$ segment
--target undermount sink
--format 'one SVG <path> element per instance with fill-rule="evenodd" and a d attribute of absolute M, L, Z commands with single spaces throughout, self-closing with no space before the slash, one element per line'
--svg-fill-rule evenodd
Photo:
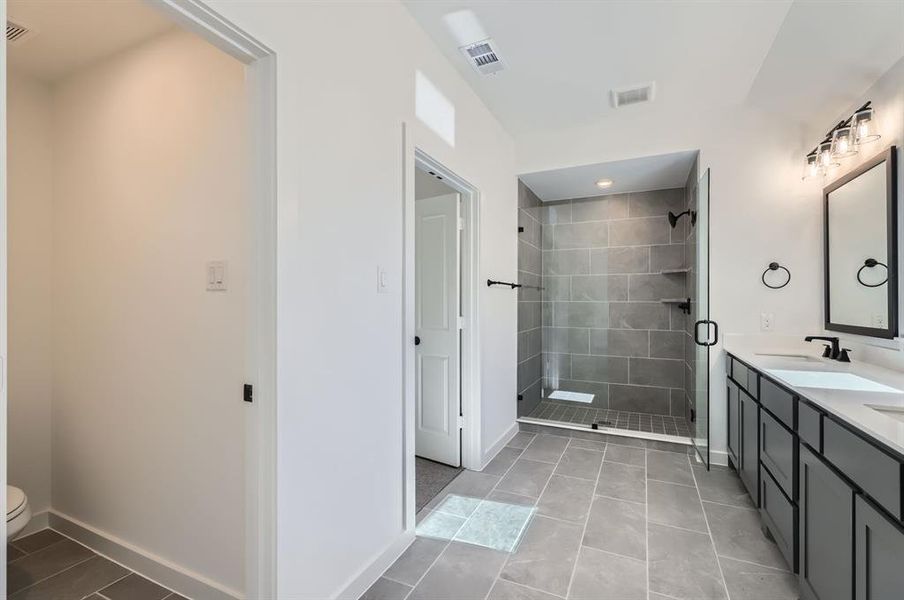
<path fill-rule="evenodd" d="M 893 407 L 870 405 L 866 405 L 871 409 L 884 415 L 904 423 L 904 407 Z"/>
<path fill-rule="evenodd" d="M 796 361 L 809 362 L 819 362 L 819 359 L 810 355 L 794 353 L 770 353 L 764 352 L 755 354 L 758 356 L 780 358 Z"/>
<path fill-rule="evenodd" d="M 774 369 L 767 372 L 793 386 L 826 389 L 867 392 L 902 393 L 901 390 L 849 373 L 829 371 L 807 371 Z"/>

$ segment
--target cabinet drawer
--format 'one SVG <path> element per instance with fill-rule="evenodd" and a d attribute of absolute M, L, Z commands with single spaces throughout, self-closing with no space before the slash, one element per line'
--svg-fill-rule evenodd
<path fill-rule="evenodd" d="M 771 412 L 780 421 L 788 428 L 794 429 L 794 407 L 795 397 L 786 391 L 767 379 L 762 378 L 760 384 L 760 393 L 759 398 L 761 405 Z"/>
<path fill-rule="evenodd" d="M 785 559 L 792 571 L 797 571 L 796 558 L 796 527 L 797 509 L 794 505 L 780 490 L 777 483 L 764 468 L 761 473 L 761 516 Z"/>
<path fill-rule="evenodd" d="M 747 369 L 747 384 L 746 388 L 749 394 L 755 399 L 759 399 L 759 374 L 755 371 L 751 369 Z"/>
<path fill-rule="evenodd" d="M 747 367 L 735 359 L 732 359 L 732 370 L 731 368 L 732 377 L 738 385 L 745 389 L 747 385 L 748 371 Z"/>
<path fill-rule="evenodd" d="M 767 412 L 761 410 L 760 421 L 760 460 L 774 477 L 776 482 L 789 497 L 794 498 L 794 470 L 796 462 L 794 436 Z"/>
<path fill-rule="evenodd" d="M 904 590 L 904 569 L 901 568 L 904 555 L 904 528 L 890 520 L 877 510 L 862 495 L 857 495 L 855 502 L 855 600 L 866 600 L 899 598 Z"/>
<path fill-rule="evenodd" d="M 798 424 L 797 431 L 800 438 L 818 452 L 822 452 L 821 433 L 820 421 L 821 419 L 821 414 L 811 406 L 803 402 L 798 401 Z"/>
<path fill-rule="evenodd" d="M 894 458 L 870 443 L 844 428 L 833 420 L 826 418 L 823 421 L 823 454 L 831 463 L 859 486 L 878 503 L 898 519 L 903 519 L 901 491 L 901 464 Z"/>

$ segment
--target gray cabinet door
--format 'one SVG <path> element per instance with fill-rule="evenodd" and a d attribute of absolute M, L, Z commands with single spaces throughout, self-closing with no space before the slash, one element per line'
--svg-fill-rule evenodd
<path fill-rule="evenodd" d="M 855 574 L 856 600 L 893 600 L 901 598 L 904 593 L 904 529 L 895 524 L 870 505 L 863 497 L 858 495 L 855 502 L 856 507 L 855 526 Z"/>
<path fill-rule="evenodd" d="M 759 407 L 757 403 L 742 391 L 739 395 L 740 415 L 740 452 L 738 468 L 739 475 L 754 502 L 755 506 L 760 507 L 759 496 Z"/>
<path fill-rule="evenodd" d="M 853 490 L 817 457 L 801 445 L 799 452 L 800 499 L 799 504 L 799 581 L 802 600 L 850 600 L 853 595 Z"/>
<path fill-rule="evenodd" d="M 729 457 L 734 465 L 739 469 L 740 439 L 739 390 L 737 385 L 730 380 L 727 380 L 727 396 L 728 400 L 727 411 L 727 449 Z"/>

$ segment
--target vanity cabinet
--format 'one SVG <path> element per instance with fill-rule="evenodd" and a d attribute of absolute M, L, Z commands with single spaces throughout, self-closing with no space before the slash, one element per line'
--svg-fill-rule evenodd
<path fill-rule="evenodd" d="M 855 600 L 874 600 L 901 597 L 904 593 L 904 528 L 886 517 L 862 496 L 857 496 L 855 500 L 854 566 Z"/>
<path fill-rule="evenodd" d="M 853 592 L 853 516 L 854 490 L 825 463 L 803 446 L 800 451 L 800 500 L 799 547 L 800 555 L 799 572 L 801 600 L 850 600 Z"/>
<path fill-rule="evenodd" d="M 748 363 L 729 355 L 727 367 L 727 455 L 760 512 L 763 528 L 771 535 L 791 569 L 799 575 L 801 600 L 901 600 L 904 596 L 904 455 L 880 443 L 803 396 L 790 391 Z"/>

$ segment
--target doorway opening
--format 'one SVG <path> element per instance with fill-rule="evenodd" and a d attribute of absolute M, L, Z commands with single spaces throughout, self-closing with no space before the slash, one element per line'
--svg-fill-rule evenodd
<path fill-rule="evenodd" d="M 413 379 L 414 444 L 413 457 L 415 486 L 414 512 L 420 511 L 466 467 L 473 465 L 469 440 L 474 434 L 472 427 L 478 426 L 473 370 L 474 320 L 473 250 L 475 189 L 440 164 L 418 151 L 415 156 L 414 199 L 413 290 L 414 294 L 413 327 L 414 361 L 411 375 Z"/>
<path fill-rule="evenodd" d="M 6 283 L 0 323 L 9 340 L 8 410 L 3 414 L 3 459 L 25 516 L 6 531 L 13 536 L 4 586 L 11 595 L 53 595 L 92 582 L 82 595 L 128 593 L 129 585 L 208 598 L 272 597 L 275 583 L 275 232 L 273 54 L 193 0 L 103 3 L 75 0 L 65 5 L 10 1 L 7 17 L 32 33 L 7 41 L 9 109 L 5 120 L 9 179 L 2 227 L 11 242 L 0 249 L 0 284 Z M 37 577 L 28 571 L 44 550 L 79 560 Z M 100 22 L 119 26 L 99 29 L 86 47 L 81 32 Z"/>

